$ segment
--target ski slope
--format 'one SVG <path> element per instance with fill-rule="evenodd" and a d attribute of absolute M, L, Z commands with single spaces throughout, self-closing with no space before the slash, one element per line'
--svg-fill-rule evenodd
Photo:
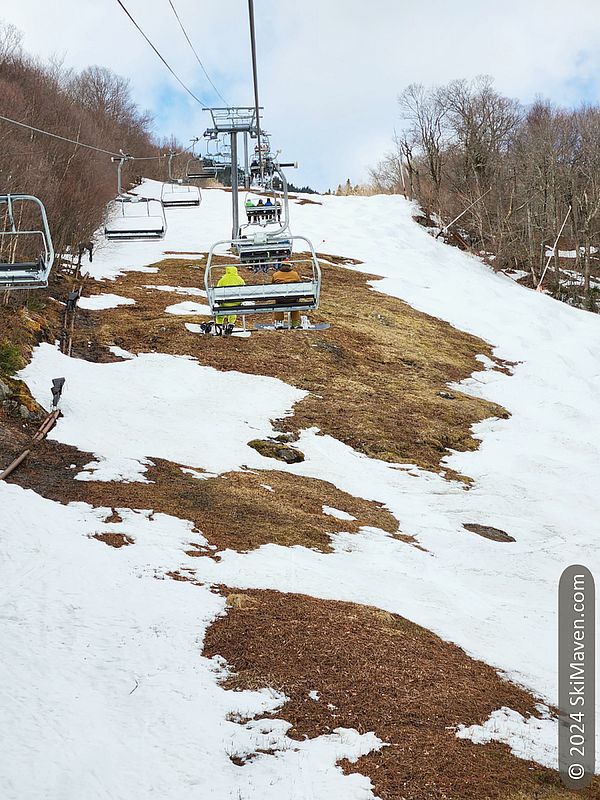
<path fill-rule="evenodd" d="M 217 684 L 225 665 L 210 663 L 200 655 L 203 633 L 224 605 L 209 584 L 276 589 L 374 605 L 424 625 L 533 691 L 543 703 L 556 703 L 556 589 L 562 569 L 573 562 L 600 569 L 596 531 L 600 497 L 594 490 L 600 463 L 600 430 L 596 420 L 600 381 L 600 318 L 523 288 L 459 251 L 434 240 L 410 218 L 416 209 L 401 197 L 320 197 L 321 206 L 292 204 L 293 232 L 310 237 L 319 252 L 362 259 L 359 269 L 382 277 L 372 286 L 492 343 L 496 357 L 517 363 L 508 375 L 482 357 L 481 370 L 460 385 L 461 390 L 503 405 L 512 416 L 475 425 L 478 451 L 450 454 L 446 465 L 475 479 L 472 489 L 409 465 L 392 465 L 369 458 L 315 429 L 303 430 L 299 444 L 306 461 L 279 469 L 325 480 L 352 494 L 385 503 L 398 519 L 401 531 L 417 538 L 424 552 L 375 529 L 334 536 L 334 553 L 267 545 L 251 553 L 223 552 L 220 559 L 186 557 L 185 543 L 202 537 L 184 520 L 144 511 L 120 511 L 137 545 L 113 551 L 88 536 L 124 526 L 103 521 L 111 512 L 74 504 L 65 507 L 13 486 L 0 484 L 0 540 L 6 651 L 0 688 L 10 712 L 0 724 L 10 758 L 0 772 L 2 797 L 103 800 L 155 794 L 162 799 L 217 796 L 232 800 L 373 796 L 368 778 L 343 775 L 334 763 L 343 755 L 352 758 L 383 745 L 376 735 L 342 731 L 301 744 L 287 740 L 285 719 L 238 724 L 227 716 L 241 704 L 260 716 L 284 700 L 268 691 L 232 694 Z M 304 393 L 275 379 L 216 371 L 189 358 L 147 353 L 118 364 L 96 364 L 67 358 L 44 344 L 22 374 L 39 402 L 46 403 L 51 377 L 67 376 L 62 419 L 49 437 L 95 454 L 79 480 L 144 480 L 149 459 L 165 457 L 194 470 L 268 469 L 273 463 L 246 446 L 249 440 L 271 432 L 270 420 L 290 412 Z M 206 190 L 200 208 L 168 210 L 168 233 L 162 242 L 104 243 L 97 251 L 90 272 L 109 281 L 123 271 L 147 269 L 167 251 L 200 252 L 228 234 L 230 193 Z M 462 733 L 482 742 L 495 737 L 543 763 L 555 763 L 550 722 L 522 721 L 499 709 L 500 724 Z M 508 544 L 483 539 L 462 528 L 469 521 L 501 528 L 517 540 Z M 266 739 L 278 755 L 261 754 L 240 770 L 227 756 L 266 748 Z M 162 579 L 171 569 L 192 568 L 203 587 Z M 259 397 L 253 411 L 248 403 L 222 402 L 226 395 Z M 161 185 L 148 181 L 140 191 L 158 196 Z M 214 394 L 220 401 L 201 414 L 201 403 Z M 37 752 L 36 769 L 23 768 Z M 165 423 L 157 436 L 156 418 Z"/>

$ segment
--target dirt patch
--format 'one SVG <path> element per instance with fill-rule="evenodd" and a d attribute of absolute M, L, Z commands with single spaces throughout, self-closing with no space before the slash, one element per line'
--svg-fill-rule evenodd
<path fill-rule="evenodd" d="M 117 548 L 134 544 L 134 540 L 129 536 L 127 534 L 115 532 L 108 533 L 98 533 L 93 535 L 92 538 L 96 539 L 112 547 Z"/>
<path fill-rule="evenodd" d="M 296 201 L 298 205 L 316 205 L 320 206 L 324 205 L 320 202 L 304 198 L 305 199 L 300 199 Z"/>
<path fill-rule="evenodd" d="M 488 526 L 472 523 L 467 523 L 462 525 L 466 530 L 473 532 L 483 537 L 494 541 L 503 542 L 515 542 L 516 539 L 500 529 Z"/>
<path fill-rule="evenodd" d="M 558 773 L 512 756 L 507 746 L 496 743 L 483 746 L 455 738 L 456 725 L 482 723 L 495 710 L 505 705 L 527 716 L 536 713 L 534 697 L 500 678 L 489 666 L 469 658 L 460 648 L 396 615 L 357 605 L 267 591 L 244 591 L 244 603 L 229 603 L 228 615 L 215 621 L 206 637 L 204 655 L 222 655 L 237 673 L 225 681 L 229 689 L 257 689 L 269 685 L 291 698 L 275 715 L 292 723 L 291 736 L 300 740 L 330 733 L 337 727 L 355 728 L 361 733 L 373 731 L 389 745 L 353 764 L 343 763 L 344 771 L 368 774 L 374 785 L 374 793 L 383 800 L 483 800 L 515 798 L 545 800 L 576 797 L 561 789 Z M 597 778 L 592 788 L 577 797 L 599 798 Z M 310 692 L 317 692 L 319 700 L 310 699 Z"/>

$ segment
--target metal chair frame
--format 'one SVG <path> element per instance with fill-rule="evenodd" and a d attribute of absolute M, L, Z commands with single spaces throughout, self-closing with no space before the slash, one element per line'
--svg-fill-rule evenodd
<path fill-rule="evenodd" d="M 107 239 L 112 240 L 130 241 L 139 240 L 156 240 L 164 238 L 167 228 L 167 223 L 162 204 L 160 200 L 135 196 L 123 196 L 116 199 L 121 208 L 121 215 L 115 217 L 105 224 L 104 232 Z M 145 207 L 145 213 L 125 214 L 125 208 L 140 205 Z M 143 220 L 148 219 L 148 224 L 139 223 L 139 226 L 134 223 L 119 223 L 119 220 Z M 157 204 L 157 214 L 150 214 L 151 203 Z M 149 220 L 155 220 L 154 224 L 150 224 Z"/>
<path fill-rule="evenodd" d="M 0 243 L 4 243 L 6 237 L 33 236 L 41 238 L 42 245 L 40 254 L 36 261 L 20 261 L 0 262 L 0 288 L 9 289 L 45 288 L 48 284 L 48 277 L 54 263 L 55 255 L 45 207 L 41 200 L 35 196 L 22 194 L 6 194 L 0 196 L 0 209 L 5 205 L 9 228 L 0 230 Z M 42 224 L 41 229 L 19 230 L 15 222 L 14 207 L 15 202 L 35 203 L 39 210 Z"/>
<path fill-rule="evenodd" d="M 199 187 L 181 183 L 175 182 L 169 184 L 164 183 L 161 192 L 161 202 L 164 207 L 186 207 L 199 206 L 201 202 L 201 193 Z"/>
<path fill-rule="evenodd" d="M 248 283 L 242 286 L 218 287 L 216 274 L 220 272 L 224 274 L 227 266 L 238 266 L 265 278 L 270 270 L 277 269 L 281 262 L 280 258 L 266 264 L 264 260 L 243 261 L 231 262 L 227 264 L 215 264 L 216 250 L 223 247 L 236 248 L 236 240 L 223 240 L 216 243 L 210 248 L 205 275 L 205 287 L 212 316 L 223 315 L 245 315 L 315 310 L 319 306 L 321 283 L 321 269 L 312 243 L 303 236 L 290 237 L 290 245 L 293 249 L 294 242 L 304 242 L 308 252 L 297 253 L 289 258 L 288 264 L 299 271 L 308 266 L 311 272 L 310 277 L 303 281 L 284 284 L 260 283 Z"/>

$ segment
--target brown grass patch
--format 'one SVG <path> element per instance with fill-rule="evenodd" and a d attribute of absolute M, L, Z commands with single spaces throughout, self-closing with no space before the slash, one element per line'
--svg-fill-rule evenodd
<path fill-rule="evenodd" d="M 125 483 L 72 480 L 74 476 L 93 456 L 57 442 L 43 441 L 34 456 L 10 477 L 25 488 L 31 488 L 50 499 L 65 503 L 76 501 L 112 508 L 145 508 L 190 520 L 219 551 L 228 548 L 246 552 L 268 543 L 290 546 L 300 545 L 328 552 L 331 548 L 331 535 L 340 532 L 356 533 L 363 527 L 374 527 L 385 531 L 404 541 L 412 542 L 411 538 L 398 532 L 398 524 L 394 516 L 381 504 L 353 497 L 324 481 L 292 475 L 275 470 L 228 473 L 216 478 L 199 479 L 183 472 L 178 465 L 156 459 L 146 474 L 151 483 Z M 7 448 L 7 458 L 21 451 L 20 442 L 9 441 L 6 430 L 0 429 L 0 452 Z M 332 506 L 356 517 L 356 521 L 342 521 L 323 512 L 323 505 Z M 207 555 L 191 541 L 188 555 Z M 120 521 L 112 513 L 108 521 Z"/>
<path fill-rule="evenodd" d="M 467 656 L 461 649 L 401 617 L 367 607 L 269 591 L 246 591 L 243 606 L 231 602 L 227 616 L 216 620 L 207 633 L 204 655 L 222 655 L 237 673 L 225 681 L 228 688 L 241 689 L 271 686 L 285 693 L 291 700 L 275 715 L 292 722 L 291 736 L 298 739 L 328 734 L 337 727 L 355 728 L 361 733 L 372 731 L 390 745 L 353 763 L 343 763 L 344 771 L 364 773 L 372 779 L 376 795 L 385 800 L 481 800 L 494 798 L 540 800 L 575 798 L 575 794 L 561 789 L 558 773 L 512 756 L 507 746 L 496 743 L 482 746 L 454 737 L 456 725 L 482 723 L 495 710 L 505 705 L 525 715 L 535 714 L 535 699 L 525 691 L 501 679 L 492 668 Z M 576 795 L 586 799 L 599 797 L 597 778 L 592 789 Z M 310 700 L 309 691 L 319 692 L 319 701 Z"/>
<path fill-rule="evenodd" d="M 126 273 L 110 289 L 136 300 L 136 306 L 121 307 L 98 315 L 95 331 L 84 330 L 85 341 L 75 345 L 77 354 L 90 349 L 86 342 L 91 338 L 97 350 L 115 344 L 133 352 L 154 351 L 190 355 L 215 368 L 277 377 L 312 394 L 296 405 L 294 415 L 278 422 L 282 432 L 315 426 L 367 455 L 390 462 L 413 463 L 428 470 L 440 470 L 440 460 L 451 450 L 472 450 L 479 446 L 469 432 L 474 423 L 491 416 L 506 416 L 506 412 L 496 405 L 454 391 L 456 399 L 450 402 L 441 395 L 449 381 L 458 382 L 480 368 L 476 354 L 492 355 L 489 345 L 401 302 L 370 289 L 366 281 L 375 277 L 328 264 L 324 265 L 323 307 L 313 316 L 333 323 L 326 332 L 255 332 L 250 339 L 224 339 L 193 334 L 184 329 L 185 318 L 163 313 L 167 305 L 186 299 L 166 292 L 139 287 L 139 283 L 202 287 L 204 259 L 188 262 L 168 259 L 160 262 L 158 274 Z"/>
<path fill-rule="evenodd" d="M 134 544 L 134 540 L 126 534 L 117 532 L 111 532 L 109 533 L 100 533 L 94 534 L 92 538 L 96 539 L 112 547 L 117 548 Z"/>

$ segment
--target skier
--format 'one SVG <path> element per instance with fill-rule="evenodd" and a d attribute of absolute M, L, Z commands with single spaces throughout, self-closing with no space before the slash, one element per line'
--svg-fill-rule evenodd
<path fill-rule="evenodd" d="M 237 266 L 227 266 L 225 270 L 225 274 L 221 277 L 217 283 L 217 287 L 236 286 L 241 286 L 245 285 L 245 280 L 239 275 Z M 216 326 L 221 326 L 224 334 L 227 335 L 231 334 L 237 320 L 237 315 L 227 315 L 227 324 L 224 325 L 225 319 L 225 315 L 217 315 L 215 320 Z M 223 308 L 236 305 L 236 303 L 223 304 Z"/>
<path fill-rule="evenodd" d="M 272 277 L 272 283 L 277 284 L 296 283 L 302 280 L 298 272 L 294 269 L 287 259 L 284 259 Z M 300 311 L 291 311 L 291 327 L 295 329 L 301 327 L 301 316 Z M 283 327 L 285 316 L 284 312 L 279 312 L 274 315 L 276 327 Z"/>

